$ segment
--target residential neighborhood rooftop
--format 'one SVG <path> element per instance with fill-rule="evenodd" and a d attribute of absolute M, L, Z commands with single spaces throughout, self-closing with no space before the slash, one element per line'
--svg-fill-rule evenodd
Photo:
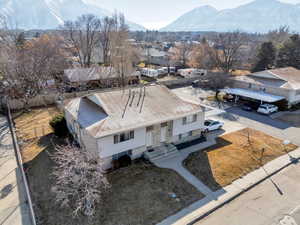
<path fill-rule="evenodd" d="M 78 120 L 79 124 L 88 130 L 92 136 L 97 138 L 106 136 L 127 130 L 134 129 L 168 121 L 203 111 L 203 107 L 199 104 L 188 102 L 182 99 L 164 86 L 160 85 L 151 86 L 106 92 L 98 93 L 84 97 L 71 100 L 65 107 L 66 111 L 72 114 L 72 116 Z"/>
<path fill-rule="evenodd" d="M 233 78 L 236 80 L 244 81 L 257 84 L 261 84 L 274 86 L 282 88 L 291 89 L 300 89 L 300 70 L 297 69 L 292 67 L 286 67 L 284 68 L 283 68 L 268 70 L 258 72 L 250 74 L 246 76 L 240 76 Z"/>

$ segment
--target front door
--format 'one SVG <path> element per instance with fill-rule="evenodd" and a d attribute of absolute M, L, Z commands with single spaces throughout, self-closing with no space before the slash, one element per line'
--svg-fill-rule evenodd
<path fill-rule="evenodd" d="M 163 142 L 166 142 L 167 136 L 167 127 L 161 127 L 161 140 L 159 141 Z"/>
<path fill-rule="evenodd" d="M 146 145 L 148 146 L 152 146 L 153 144 L 153 138 L 152 131 L 148 131 L 147 133 L 146 131 Z"/>

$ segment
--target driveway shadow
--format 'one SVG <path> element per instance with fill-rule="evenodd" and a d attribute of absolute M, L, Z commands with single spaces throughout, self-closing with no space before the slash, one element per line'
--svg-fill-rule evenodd
<path fill-rule="evenodd" d="M 266 115 L 259 114 L 255 112 L 251 112 L 245 111 L 237 107 L 232 107 L 224 110 L 226 111 L 226 112 L 231 114 L 234 117 L 242 117 L 255 121 L 271 126 L 276 128 L 279 129 L 283 130 L 291 127 L 291 125 L 283 122 L 281 121 L 275 120 Z"/>

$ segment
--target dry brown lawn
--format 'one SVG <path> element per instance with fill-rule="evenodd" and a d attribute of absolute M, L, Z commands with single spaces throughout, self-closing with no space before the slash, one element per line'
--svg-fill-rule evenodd
<path fill-rule="evenodd" d="M 248 70 L 236 70 L 231 72 L 233 76 L 243 76 L 248 75 L 252 72 Z"/>
<path fill-rule="evenodd" d="M 21 144 L 21 151 L 23 160 L 25 163 L 33 159 L 48 146 L 53 132 L 51 126 L 50 128 L 49 122 L 53 116 L 59 113 L 58 109 L 53 106 L 49 107 L 31 109 L 29 112 L 25 112 L 20 115 L 16 115 L 14 120 L 18 138 Z"/>
<path fill-rule="evenodd" d="M 178 174 L 171 170 L 158 168 L 150 164 L 140 161 L 129 167 L 118 170 L 108 174 L 108 179 L 112 187 L 103 197 L 103 204 L 99 205 L 95 217 L 88 222 L 86 217 L 82 216 L 73 219 L 69 208 L 61 208 L 56 205 L 55 201 L 55 197 L 51 191 L 52 184 L 54 183 L 51 173 L 53 166 L 53 162 L 48 155 L 53 152 L 53 146 L 48 146 L 47 151 L 43 152 L 28 164 L 28 175 L 31 192 L 36 214 L 41 224 L 46 225 L 81 225 L 86 224 L 117 225 L 151 225 L 159 222 L 196 201 L 204 197 L 204 196 Z M 176 199 L 170 197 L 170 193 L 175 193 L 177 197 Z"/>
<path fill-rule="evenodd" d="M 212 189 L 217 190 L 222 187 L 229 185 L 235 180 L 257 169 L 268 162 L 276 158 L 285 154 L 284 147 L 282 144 L 282 140 L 277 139 L 266 134 L 255 130 L 247 128 L 233 133 L 227 134 L 217 139 L 217 144 L 202 151 L 196 152 L 190 155 L 184 162 L 185 167 L 193 174 Z M 288 151 L 296 150 L 297 146 L 291 144 L 286 147 L 287 152 Z M 250 138 L 249 137 L 250 143 L 248 140 L 248 133 Z"/>

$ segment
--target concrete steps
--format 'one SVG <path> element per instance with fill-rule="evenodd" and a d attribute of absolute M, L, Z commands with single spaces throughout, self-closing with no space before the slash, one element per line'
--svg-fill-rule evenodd
<path fill-rule="evenodd" d="M 145 158 L 152 162 L 159 159 L 167 157 L 174 156 L 178 154 L 179 154 L 179 152 L 175 146 L 171 144 L 166 144 L 161 146 L 160 146 L 156 148 L 149 150 L 144 153 Z"/>

